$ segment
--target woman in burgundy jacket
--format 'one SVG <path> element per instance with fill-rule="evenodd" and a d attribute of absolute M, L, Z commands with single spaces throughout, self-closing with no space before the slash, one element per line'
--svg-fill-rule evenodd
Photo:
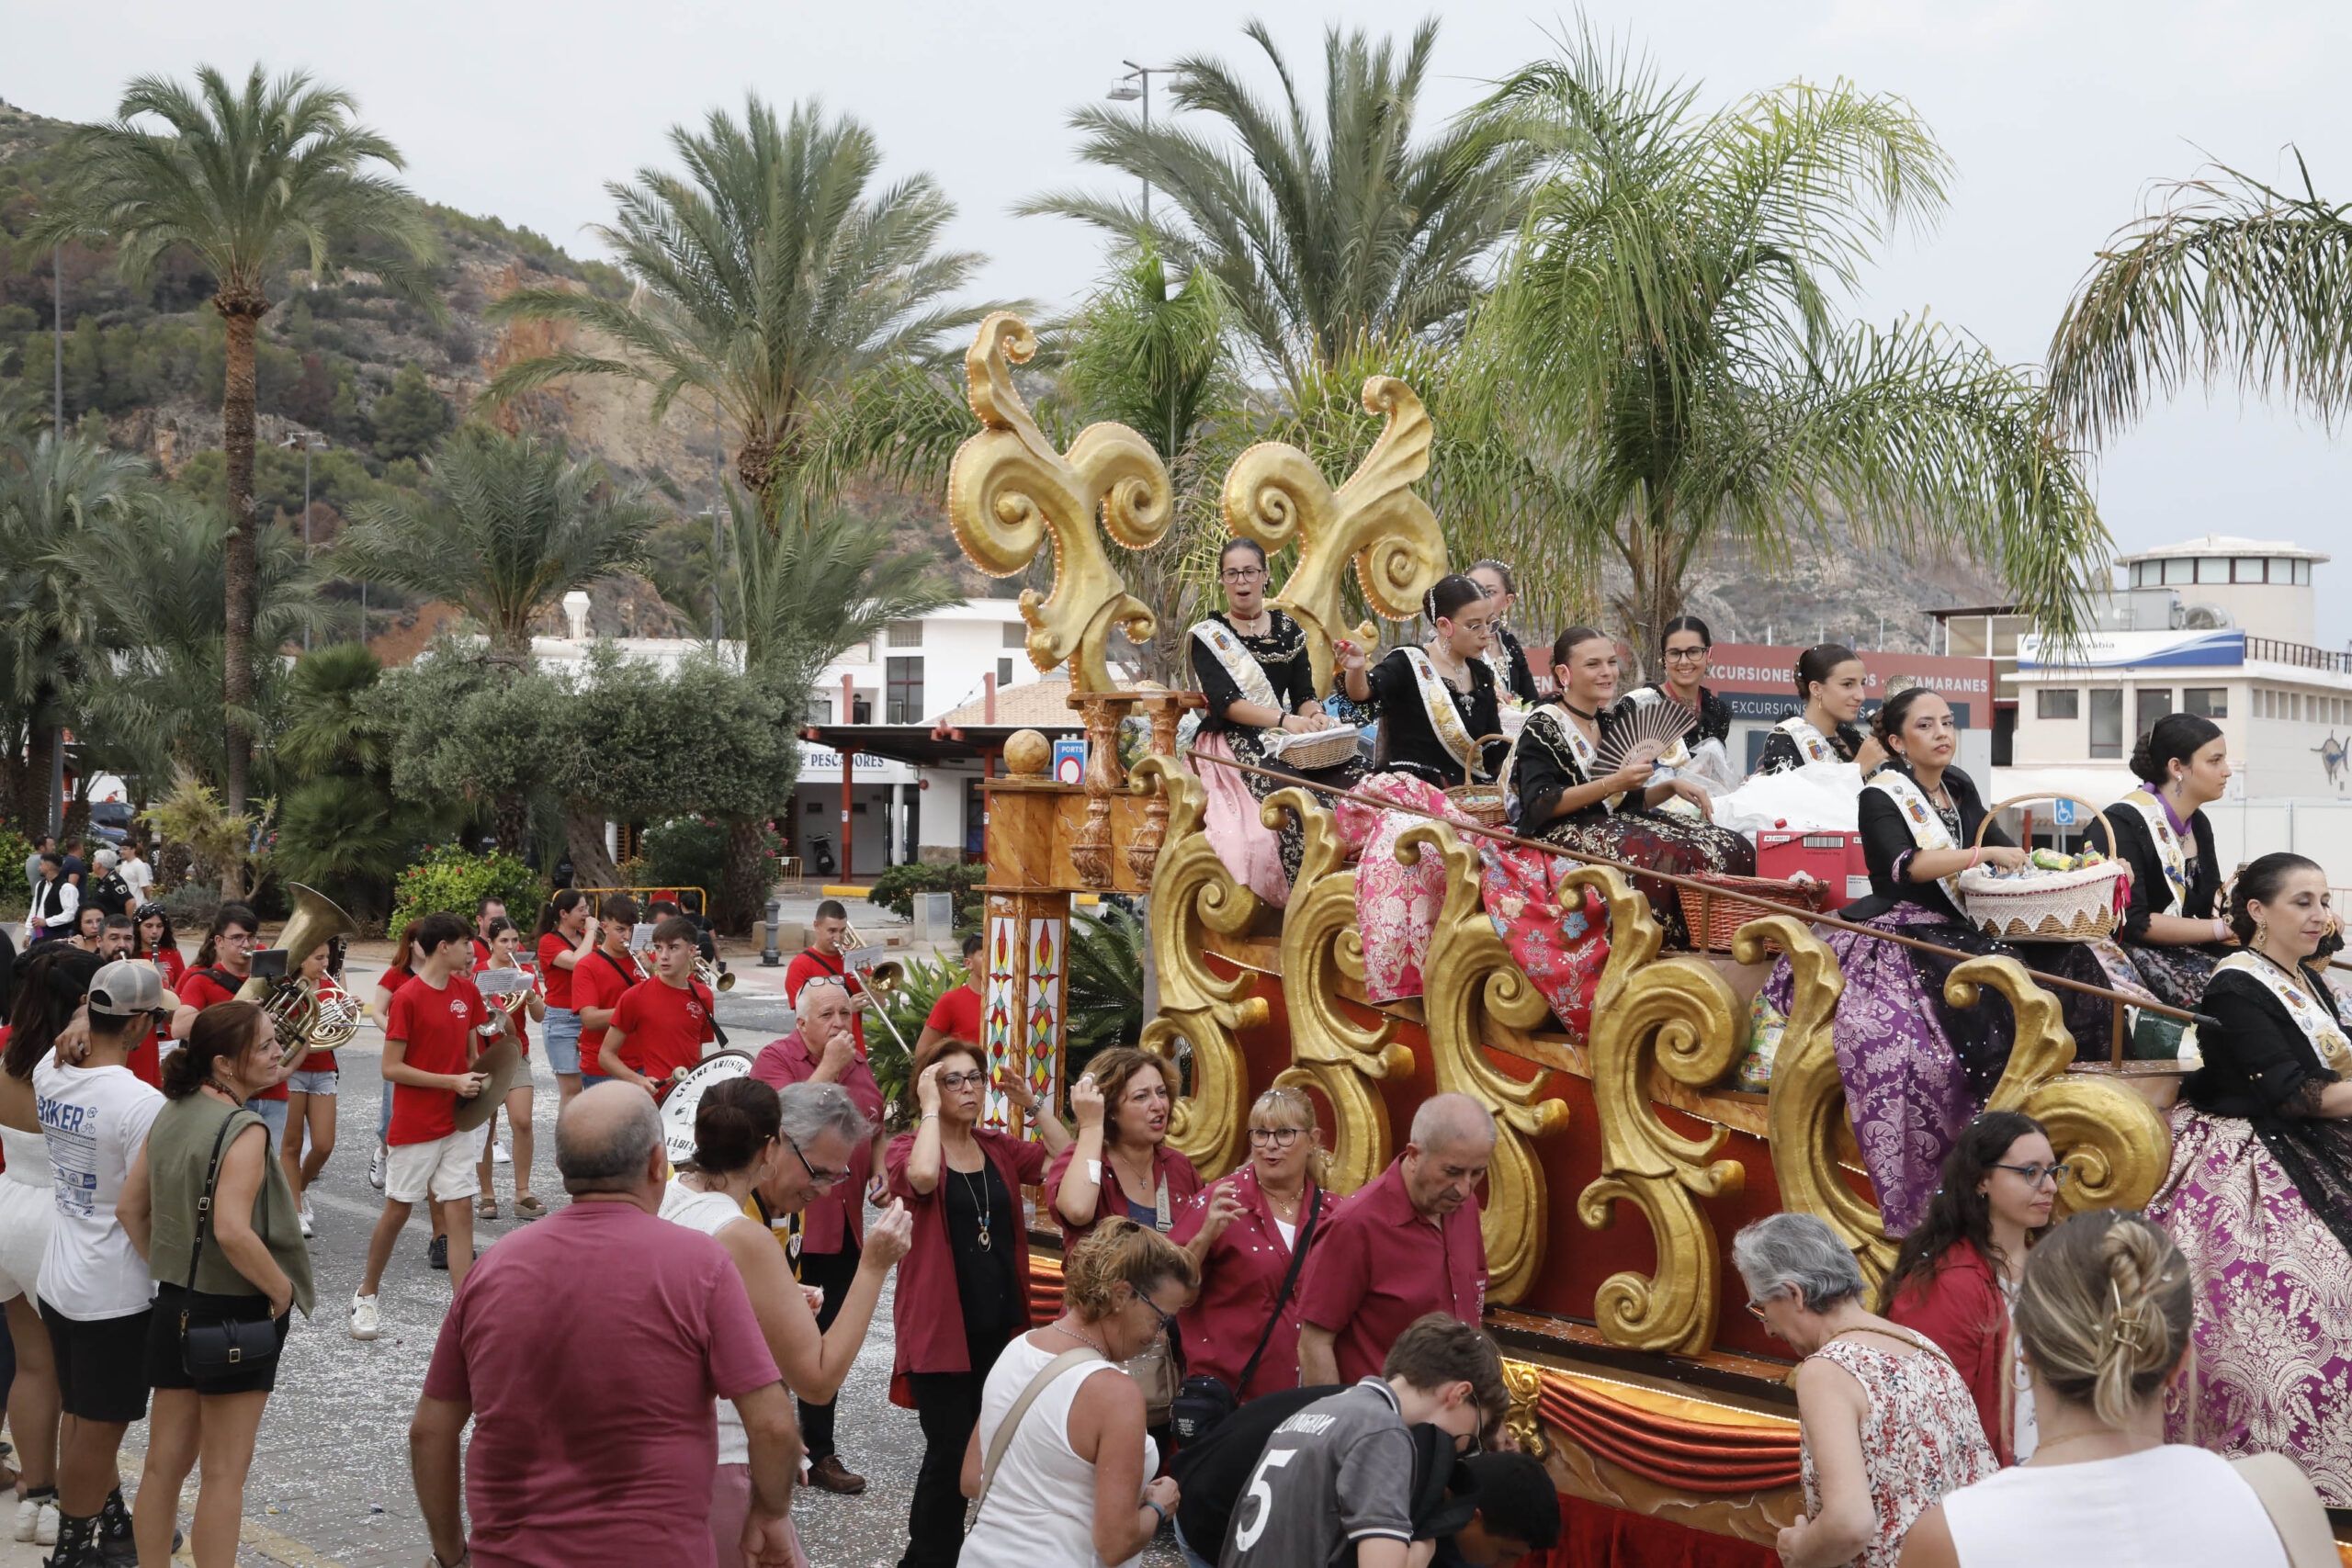
<path fill-rule="evenodd" d="M 2018 1111 L 1987 1111 L 1971 1123 L 1945 1158 L 1939 1185 L 1919 1226 L 1905 1238 L 1883 1296 L 1882 1314 L 1927 1336 L 1949 1355 L 1973 1394 L 1987 1438 L 2004 1467 L 2030 1460 L 2035 1446 L 2035 1416 L 2030 1382 L 2017 1349 L 2012 1320 L 2028 1247 L 2049 1224 L 2057 1192 L 2071 1172 L 2057 1161 L 2042 1124 Z"/>

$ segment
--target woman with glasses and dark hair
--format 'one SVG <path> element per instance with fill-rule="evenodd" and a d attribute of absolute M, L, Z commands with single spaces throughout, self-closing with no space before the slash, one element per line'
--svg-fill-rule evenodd
<path fill-rule="evenodd" d="M 1317 734 L 1339 727 L 1318 700 L 1306 634 L 1295 620 L 1265 602 L 1269 587 L 1265 551 L 1252 540 L 1237 539 L 1226 545 L 1219 562 L 1227 608 L 1193 625 L 1188 639 L 1193 677 L 1207 702 L 1190 743 L 1200 753 L 1287 773 L 1334 788 L 1350 788 L 1364 772 L 1361 758 L 1351 755 L 1335 765 L 1302 772 L 1280 758 L 1283 736 Z M 1195 769 L 1208 795 L 1206 829 L 1224 863 L 1238 880 L 1277 907 L 1285 904 L 1303 853 L 1303 836 L 1295 820 L 1280 830 L 1265 829 L 1260 817 L 1260 801 L 1291 782 L 1211 764 Z M 1361 679 L 1364 655 L 1358 649 L 1340 660 Z"/>
<path fill-rule="evenodd" d="M 2237 874 L 2230 918 L 2240 949 L 2217 965 L 2198 1009 L 2215 1026 L 2197 1025 L 2182 1047 L 2201 1061 L 2170 1114 L 2174 1153 L 2168 1176 L 2145 1211 L 2186 1255 L 2195 1292 L 2195 1366 L 2188 1394 L 2174 1393 L 2169 1430 L 2227 1455 L 2281 1452 L 2301 1465 L 2330 1506 L 2352 1507 L 2352 1034 L 2324 977 L 2323 949 L 2340 930 L 2324 868 L 2299 854 L 2268 853 Z"/>
<path fill-rule="evenodd" d="M 1620 702 L 1636 704 L 1660 700 L 1670 701 L 1685 709 L 1696 728 L 1690 745 L 1712 739 L 1720 746 L 1727 744 L 1732 716 L 1728 703 L 1703 685 L 1712 647 L 1712 634 L 1707 623 L 1696 616 L 1685 615 L 1668 620 L 1661 633 L 1660 658 L 1663 678 L 1631 689 Z"/>
<path fill-rule="evenodd" d="M 1300 1301 L 1294 1271 L 1329 1205 L 1318 1178 L 1323 1148 L 1313 1104 L 1299 1089 L 1274 1087 L 1259 1095 L 1249 1113 L 1250 1160 L 1241 1169 L 1210 1185 L 1169 1234 L 1191 1256 L 1201 1275 L 1201 1291 L 1179 1319 L 1187 1376 L 1216 1376 L 1239 1402 L 1297 1385 Z"/>
<path fill-rule="evenodd" d="M 1880 1300 L 1883 1315 L 1928 1336 L 1949 1356 L 1970 1389 L 1987 1438 L 2002 1465 L 2024 1462 L 2034 1454 L 2037 1429 L 2031 1382 L 2016 1348 L 2014 1314 L 2029 1247 L 2044 1232 L 2070 1168 L 2059 1164 L 2041 1123 L 2018 1111 L 1988 1111 L 1971 1123 L 1945 1158 L 1942 1180 L 1919 1227 L 1906 1236 Z"/>
<path fill-rule="evenodd" d="M 1006 1342 L 1031 1327 L 1028 1231 L 1021 1193 L 1044 1180 L 1049 1156 L 1069 1145 L 1069 1132 L 1050 1114 L 1040 1121 L 1041 1143 L 978 1124 L 991 1077 L 978 1046 L 945 1036 L 917 1055 L 911 1066 L 918 1129 L 892 1139 L 884 1162 L 889 1189 L 912 1215 L 911 1241 L 894 1291 L 895 1354 L 891 1399 L 917 1410 L 925 1447 L 914 1485 L 901 1568 L 951 1568 L 957 1561 L 967 1506 L 958 1481 L 966 1446 L 979 1413 L 982 1388 Z M 1025 1117 L 1038 1109 L 1025 1084 L 1006 1073 L 995 1084 Z"/>

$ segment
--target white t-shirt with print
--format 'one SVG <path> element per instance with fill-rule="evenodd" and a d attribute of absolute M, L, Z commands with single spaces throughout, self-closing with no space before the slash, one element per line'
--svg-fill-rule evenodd
<path fill-rule="evenodd" d="M 129 1165 L 164 1103 L 164 1096 L 123 1066 L 73 1067 L 57 1066 L 52 1055 L 44 1053 L 33 1069 L 38 1113 L 47 1138 L 59 1219 L 50 1231 L 37 1286 L 40 1299 L 67 1319 L 94 1322 L 126 1315 L 146 1309 L 153 1294 L 149 1270 L 116 1216 L 116 1207 Z"/>

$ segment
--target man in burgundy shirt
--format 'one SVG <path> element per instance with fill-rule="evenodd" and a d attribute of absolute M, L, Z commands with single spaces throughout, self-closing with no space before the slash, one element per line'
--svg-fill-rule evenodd
<path fill-rule="evenodd" d="M 841 983 L 847 990 L 854 1009 L 861 1010 L 871 1004 L 858 977 L 848 973 L 841 950 L 849 926 L 845 906 L 838 900 L 828 899 L 819 903 L 810 928 L 810 944 L 789 963 L 785 981 L 787 999 L 797 1005 L 803 987 L 811 978 L 831 977 Z M 861 1058 L 865 1052 L 862 1017 L 854 1011 L 852 1021 L 854 1040 Z"/>
<path fill-rule="evenodd" d="M 779 1089 L 799 1082 L 838 1083 L 876 1130 L 871 1141 L 852 1145 L 848 1178 L 828 1192 L 813 1198 L 802 1212 L 798 1279 L 823 1291 L 816 1320 L 820 1333 L 831 1328 L 859 1270 L 864 1233 L 864 1201 L 870 1195 L 878 1205 L 888 1202 L 888 1195 L 877 1177 L 888 1140 L 882 1126 L 884 1100 L 852 1029 L 854 1014 L 850 998 L 839 982 L 819 976 L 802 986 L 796 1009 L 799 1029 L 759 1052 L 751 1076 Z M 848 1495 L 862 1494 L 867 1483 L 842 1464 L 835 1447 L 835 1403 L 814 1404 L 803 1399 L 798 1407 L 800 1427 L 810 1462 L 809 1483 L 822 1490 Z"/>
<path fill-rule="evenodd" d="M 598 1065 L 604 1074 L 656 1096 L 676 1074 L 701 1062 L 704 1043 L 715 1038 L 712 996 L 693 977 L 698 954 L 695 928 L 682 917 L 670 916 L 658 924 L 652 936 L 656 975 L 633 986 L 619 999 L 599 1049 Z"/>
<path fill-rule="evenodd" d="M 436 1562 L 451 1568 L 470 1557 L 481 1568 L 565 1568 L 582 1562 L 714 1564 L 707 1520 L 718 1456 L 715 1400 L 733 1402 L 748 1434 L 752 1501 L 740 1545 L 746 1563 L 780 1568 L 794 1559 L 786 1518 L 799 1455 L 789 1400 L 734 1264 L 718 1241 L 658 1216 L 668 1168 L 652 1100 L 625 1085 L 588 1088 L 559 1113 L 556 1160 L 572 1203 L 492 1247 L 458 1292 L 438 1337 L 410 1433 L 413 1478 Z M 552 1320 L 599 1325 L 595 1374 L 582 1377 L 576 1341 L 546 1331 Z M 475 1436 L 461 1456 L 461 1434 L 470 1417 Z"/>
<path fill-rule="evenodd" d="M 963 938 L 963 960 L 967 974 L 966 982 L 941 995 L 929 1015 L 912 1055 L 922 1057 L 939 1040 L 952 1038 L 975 1045 L 982 1043 L 981 1030 L 986 976 L 978 956 L 985 945 L 982 937 L 975 931 Z"/>
<path fill-rule="evenodd" d="M 1301 1386 L 1348 1382 L 1378 1374 L 1396 1337 L 1419 1316 L 1436 1311 L 1475 1326 L 1481 1321 L 1487 1269 L 1476 1188 L 1485 1178 L 1497 1134 L 1490 1113 L 1467 1095 L 1442 1094 L 1421 1102 L 1406 1148 L 1382 1175 L 1340 1203 L 1322 1225 L 1303 1268 L 1299 1289 L 1302 1320 L 1298 1346 Z"/>

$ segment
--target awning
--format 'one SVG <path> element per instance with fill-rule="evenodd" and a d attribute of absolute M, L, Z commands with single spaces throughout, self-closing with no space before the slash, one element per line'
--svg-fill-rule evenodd
<path fill-rule="evenodd" d="M 1022 729 L 1033 728 L 1047 734 L 1083 732 L 1081 716 L 1073 710 L 1065 723 L 986 726 L 870 725 L 817 725 L 803 730 L 803 739 L 842 752 L 886 758 L 919 767 L 938 767 L 959 763 L 978 763 L 984 753 L 1000 754 L 1008 738 Z"/>

